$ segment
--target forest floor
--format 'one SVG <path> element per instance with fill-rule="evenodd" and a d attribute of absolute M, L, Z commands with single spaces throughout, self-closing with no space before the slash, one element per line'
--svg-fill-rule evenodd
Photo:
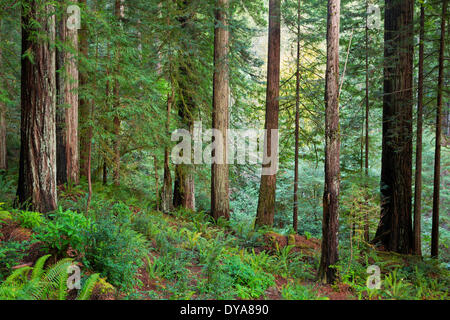
<path fill-rule="evenodd" d="M 245 223 L 220 220 L 214 223 L 207 213 L 184 210 L 177 210 L 166 214 L 152 209 L 126 193 L 98 185 L 89 213 L 85 214 L 84 192 L 81 187 L 69 190 L 60 190 L 60 209 L 54 216 L 13 209 L 6 204 L 0 205 L 0 257 L 4 258 L 0 264 L 0 284 L 9 273 L 20 267 L 33 265 L 37 259 L 45 254 L 53 254 L 48 265 L 70 256 L 82 267 L 83 279 L 94 273 L 101 273 L 101 278 L 93 290 L 91 299 L 107 300 L 124 299 L 282 299 L 305 300 L 394 299 L 447 299 L 450 280 L 448 271 L 440 261 L 379 251 L 364 242 L 356 242 L 351 250 L 341 248 L 341 261 L 336 267 L 340 275 L 340 281 L 332 286 L 317 282 L 316 278 L 320 257 L 320 240 L 309 236 L 289 234 L 284 235 L 270 229 L 255 230 Z M 367 266 L 374 264 L 380 267 L 382 285 L 380 289 L 367 289 L 366 282 L 368 277 Z"/>

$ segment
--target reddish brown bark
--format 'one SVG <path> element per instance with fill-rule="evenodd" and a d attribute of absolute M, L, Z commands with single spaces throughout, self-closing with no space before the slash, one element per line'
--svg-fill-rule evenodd
<path fill-rule="evenodd" d="M 79 117 L 80 125 L 79 136 L 80 172 L 81 176 L 87 177 L 88 173 L 88 165 L 89 143 L 88 133 L 89 129 L 87 124 L 89 120 L 89 116 L 90 110 L 89 101 L 82 96 L 79 96 Z M 82 27 L 79 32 L 79 64 L 82 65 L 82 59 L 88 58 L 88 30 L 85 21 L 81 20 Z M 79 74 L 79 84 L 80 88 L 86 88 L 88 81 L 88 71 L 80 67 Z M 87 8 L 87 0 L 79 0 L 80 5 L 84 8 Z"/>
<path fill-rule="evenodd" d="M 298 187 L 299 153 L 299 113 L 300 91 L 300 4 L 301 6 L 300 0 L 298 0 L 297 9 L 297 46 L 296 69 L 296 93 L 295 116 L 295 151 L 294 156 L 295 160 L 294 171 L 294 178 L 293 217 L 293 228 L 296 233 L 298 229 Z"/>
<path fill-rule="evenodd" d="M 216 0 L 216 22 L 214 42 L 214 64 L 213 87 L 213 117 L 212 122 L 213 128 L 218 130 L 222 133 L 223 139 L 221 148 L 222 152 L 222 159 L 217 163 L 212 163 L 211 178 L 211 214 L 216 220 L 222 217 L 229 220 L 229 183 L 227 157 L 227 136 L 227 131 L 229 124 L 229 68 L 228 64 L 229 36 L 227 16 L 228 4 L 228 0 Z"/>
<path fill-rule="evenodd" d="M 386 0 L 385 17 L 384 83 L 383 116 L 382 162 L 381 183 L 381 217 L 374 241 L 381 244 L 385 249 L 401 253 L 411 253 L 413 244 L 411 205 L 412 192 L 411 188 L 412 164 L 412 111 L 413 93 L 412 89 L 413 71 L 413 0 Z"/>
<path fill-rule="evenodd" d="M 365 170 L 366 178 L 368 178 L 369 168 L 369 69 L 369 63 L 368 45 L 369 41 L 368 32 L 368 18 L 367 11 L 368 3 L 366 0 L 366 14 L 365 37 Z M 364 215 L 364 237 L 365 241 L 369 242 L 369 216 L 367 212 Z"/>
<path fill-rule="evenodd" d="M 431 256 L 437 259 L 439 248 L 439 216 L 440 194 L 440 177 L 441 173 L 440 167 L 442 132 L 442 111 L 443 97 L 444 75 L 444 63 L 445 41 L 446 12 L 447 10 L 447 0 L 444 0 L 442 5 L 441 28 L 439 59 L 438 90 L 437 100 L 436 121 L 435 153 L 434 172 L 433 197 L 432 231 L 431 248 Z"/>
<path fill-rule="evenodd" d="M 55 24 L 54 7 L 50 4 L 42 6 L 39 1 L 29 0 L 26 4 L 22 17 L 22 60 L 21 83 L 21 143 L 19 177 L 17 194 L 19 206 L 26 206 L 33 210 L 45 213 L 56 209 L 57 203 L 56 180 L 56 142 L 55 123 L 56 101 L 55 62 L 54 42 L 55 38 Z M 36 41 L 35 32 L 42 32 L 46 36 Z M 40 30 L 32 29 L 36 24 L 31 21 L 37 20 Z"/>
<path fill-rule="evenodd" d="M 269 0 L 269 25 L 267 77 L 266 104 L 265 127 L 267 131 L 265 137 L 265 143 L 268 155 L 276 154 L 278 150 L 272 150 L 272 134 L 271 129 L 278 129 L 279 97 L 280 61 L 280 0 Z M 262 175 L 260 184 L 258 204 L 255 225 L 260 226 L 266 225 L 269 226 L 273 225 L 275 210 L 276 174 L 270 175 Z M 275 149 L 279 148 L 276 144 Z M 263 167 L 267 166 L 263 164 Z"/>
<path fill-rule="evenodd" d="M 73 52 L 77 52 L 78 48 L 78 33 L 77 29 L 71 30 L 66 27 L 67 14 L 64 14 L 59 18 L 57 30 L 59 40 L 62 44 L 57 51 L 57 69 L 60 71 L 56 73 L 57 93 L 57 107 L 56 124 L 57 146 L 57 184 L 64 184 L 69 181 L 76 184 L 79 184 L 79 163 L 78 140 L 78 64 Z M 71 1 L 76 3 L 78 1 Z"/>
<path fill-rule="evenodd" d="M 327 59 L 326 74 L 325 103 L 326 107 L 325 114 L 325 178 L 323 200 L 322 244 L 321 253 L 321 259 L 318 273 L 318 277 L 321 282 L 332 283 L 336 280 L 336 269 L 331 267 L 338 261 L 339 200 L 340 168 L 340 143 L 339 120 L 339 36 L 340 14 L 340 0 L 328 0 L 327 39 Z"/>
<path fill-rule="evenodd" d="M 424 7 L 422 4 L 421 7 L 420 21 L 419 50 L 418 77 L 418 97 L 417 108 L 416 151 L 415 185 L 414 204 L 414 225 L 413 229 L 414 233 L 414 253 L 417 255 L 422 255 L 421 248 L 421 207 L 422 185 L 422 137 L 423 115 L 423 86 L 424 74 L 423 70 L 424 62 L 424 26 L 425 18 Z"/>

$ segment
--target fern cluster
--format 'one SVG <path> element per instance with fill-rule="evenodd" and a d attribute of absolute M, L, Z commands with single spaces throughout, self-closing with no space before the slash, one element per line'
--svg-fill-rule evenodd
<path fill-rule="evenodd" d="M 0 300 L 66 300 L 68 292 L 67 281 L 69 276 L 68 269 L 72 264 L 73 260 L 69 258 L 62 259 L 50 267 L 46 271 L 44 268 L 45 263 L 51 255 L 45 255 L 38 259 L 33 267 L 25 266 L 14 271 L 0 286 Z M 93 274 L 87 279 L 77 295 L 77 300 L 85 300 L 89 299 L 96 284 L 99 278 L 99 274 Z"/>

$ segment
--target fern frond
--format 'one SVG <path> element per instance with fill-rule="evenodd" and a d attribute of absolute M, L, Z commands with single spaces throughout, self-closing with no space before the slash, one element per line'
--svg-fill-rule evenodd
<path fill-rule="evenodd" d="M 44 267 L 45 263 L 51 255 L 49 254 L 41 257 L 37 260 L 34 266 L 33 271 L 31 276 L 31 280 L 32 280 L 40 278 L 44 271 Z"/>
<path fill-rule="evenodd" d="M 77 298 L 77 300 L 88 300 L 90 297 L 95 286 L 95 285 L 99 279 L 100 274 L 96 273 L 96 274 L 91 275 L 86 281 Z"/>
<path fill-rule="evenodd" d="M 34 289 L 32 294 L 37 300 L 48 299 L 50 294 L 57 292 L 60 282 L 59 284 L 60 277 L 67 273 L 67 269 L 72 263 L 72 259 L 66 258 L 59 261 L 49 269 L 45 272 L 35 289 Z"/>
<path fill-rule="evenodd" d="M 29 271 L 33 269 L 32 267 L 26 266 L 16 270 L 9 276 L 6 279 L 3 283 L 1 287 L 17 282 L 18 279 L 21 278 L 20 280 L 24 281 L 27 278 Z"/>
<path fill-rule="evenodd" d="M 64 272 L 60 275 L 59 279 L 58 296 L 58 300 L 65 300 L 67 296 L 68 293 L 67 282 L 69 275 L 66 268 L 66 272 Z"/>

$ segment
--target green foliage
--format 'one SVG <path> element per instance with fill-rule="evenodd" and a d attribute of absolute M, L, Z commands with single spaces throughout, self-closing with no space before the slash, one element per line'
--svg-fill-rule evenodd
<path fill-rule="evenodd" d="M 0 224 L 12 219 L 11 213 L 7 211 L 2 209 L 2 207 L 1 206 L 5 203 L 0 203 Z"/>
<path fill-rule="evenodd" d="M 126 291 L 132 290 L 134 286 L 138 284 L 138 280 L 135 276 L 138 270 L 143 264 L 143 260 L 146 255 L 147 243 L 142 235 L 131 229 L 131 212 L 128 207 L 121 203 L 115 203 L 110 208 L 103 206 L 96 208 L 92 208 L 96 217 L 95 226 L 89 234 L 87 240 L 88 246 L 86 250 L 85 262 L 87 266 L 96 270 L 103 276 L 107 278 L 110 283 Z"/>
<path fill-rule="evenodd" d="M 45 270 L 44 266 L 50 255 L 45 255 L 37 260 L 34 267 L 23 267 L 16 270 L 0 285 L 0 299 L 7 300 L 50 300 L 57 299 L 62 300 L 66 299 L 68 290 L 67 286 L 68 270 L 69 266 L 73 263 L 72 259 L 63 259 L 59 261 Z M 84 285 L 78 295 L 76 299 L 84 300 L 88 300 L 98 279 L 98 274 L 93 274 L 86 280 Z"/>
<path fill-rule="evenodd" d="M 21 242 L 13 241 L 5 241 L 1 242 L 0 249 L 0 282 L 11 272 L 11 268 L 19 264 L 26 255 L 26 250 L 31 243 L 32 242 L 26 241 Z"/>
<path fill-rule="evenodd" d="M 328 298 L 324 297 L 319 297 L 317 293 L 310 285 L 307 285 L 295 284 L 290 283 L 283 286 L 281 292 L 282 290 L 282 296 L 284 299 L 291 300 L 328 300 Z"/>
<path fill-rule="evenodd" d="M 42 214 L 38 212 L 24 211 L 19 211 L 18 213 L 14 215 L 14 220 L 18 222 L 22 227 L 30 229 L 34 229 L 40 226 L 44 222 L 44 218 Z"/>
<path fill-rule="evenodd" d="M 248 265 L 244 264 L 238 256 L 232 256 L 231 258 L 224 261 L 223 270 L 233 279 L 233 283 L 236 288 L 239 297 L 244 299 L 257 298 L 264 294 L 267 288 L 275 284 L 274 276 L 268 273 L 254 270 Z"/>
<path fill-rule="evenodd" d="M 79 256 L 84 256 L 87 245 L 88 235 L 95 230 L 92 220 L 80 213 L 69 210 L 64 211 L 60 206 L 58 211 L 49 215 L 49 219 L 35 231 L 39 232 L 35 235 L 35 239 L 43 242 L 48 249 L 55 249 L 59 255 L 66 253 L 69 247 L 77 252 Z"/>

